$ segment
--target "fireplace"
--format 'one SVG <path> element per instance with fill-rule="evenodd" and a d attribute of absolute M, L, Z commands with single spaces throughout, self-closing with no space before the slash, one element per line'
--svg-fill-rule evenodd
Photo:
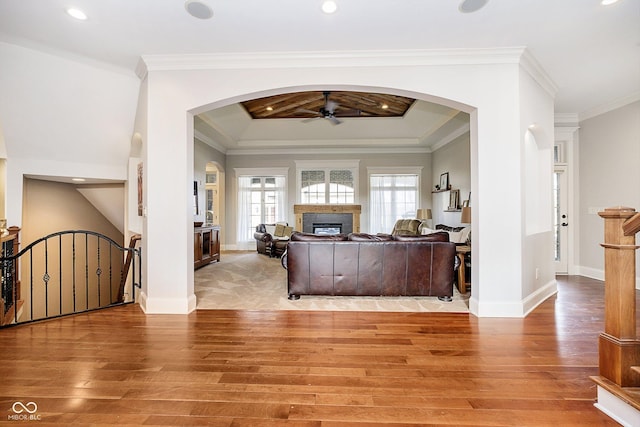
<path fill-rule="evenodd" d="M 335 205 L 294 205 L 295 223 L 295 230 L 317 234 L 356 233 L 360 233 L 360 218 L 361 206 L 343 204 Z"/>
<path fill-rule="evenodd" d="M 312 230 L 313 234 L 327 235 L 331 235 L 338 234 L 342 232 L 342 224 L 338 223 L 313 223 Z"/>

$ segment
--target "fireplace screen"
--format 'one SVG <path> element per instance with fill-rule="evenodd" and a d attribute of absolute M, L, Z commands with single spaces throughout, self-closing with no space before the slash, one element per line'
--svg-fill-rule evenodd
<path fill-rule="evenodd" d="M 313 233 L 323 235 L 330 235 L 337 234 L 341 233 L 342 227 L 341 223 L 313 223 Z"/>

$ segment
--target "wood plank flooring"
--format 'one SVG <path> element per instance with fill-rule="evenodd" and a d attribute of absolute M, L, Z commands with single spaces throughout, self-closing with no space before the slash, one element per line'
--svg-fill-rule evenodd
<path fill-rule="evenodd" d="M 467 314 L 421 313 L 263 311 L 198 311 L 188 315 L 145 315 L 134 305 L 40 323 L 0 330 L 0 424 L 18 425 L 12 407 L 16 402 L 37 404 L 34 425 L 106 425 L 315 426 L 334 427 L 377 426 L 612 426 L 617 424 L 593 407 L 597 389 L 589 377 L 598 373 L 598 335 L 603 327 L 603 283 L 574 276 L 560 279 L 558 295 L 549 299 L 525 319 L 478 319 Z"/>

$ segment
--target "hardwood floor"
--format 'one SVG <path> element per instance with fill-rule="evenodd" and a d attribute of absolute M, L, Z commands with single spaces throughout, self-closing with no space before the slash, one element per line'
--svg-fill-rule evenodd
<path fill-rule="evenodd" d="M 20 401 L 38 417 L 37 425 L 118 425 L 307 426 L 344 427 L 374 425 L 403 426 L 603 426 L 618 425 L 593 407 L 597 389 L 588 376 L 598 374 L 598 335 L 603 327 L 603 283 L 575 276 L 559 280 L 559 294 L 548 300 L 525 319 L 478 319 L 467 314 L 268 311 L 198 311 L 188 315 L 145 315 L 134 305 L 41 323 L 0 330 L 0 424 L 17 425 L 13 404 Z"/>

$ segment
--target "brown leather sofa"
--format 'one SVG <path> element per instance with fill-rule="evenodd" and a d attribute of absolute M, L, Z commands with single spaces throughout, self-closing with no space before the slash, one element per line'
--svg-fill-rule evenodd
<path fill-rule="evenodd" d="M 287 251 L 281 262 L 287 270 L 287 278 L 289 299 L 297 299 L 302 295 L 387 296 L 436 296 L 445 301 L 450 301 L 453 294 L 453 285 L 458 261 L 454 243 L 448 242 L 448 233 L 435 233 L 423 236 L 394 235 L 372 235 L 358 233 L 323 236 L 304 233 L 293 233 L 289 242 Z"/>

